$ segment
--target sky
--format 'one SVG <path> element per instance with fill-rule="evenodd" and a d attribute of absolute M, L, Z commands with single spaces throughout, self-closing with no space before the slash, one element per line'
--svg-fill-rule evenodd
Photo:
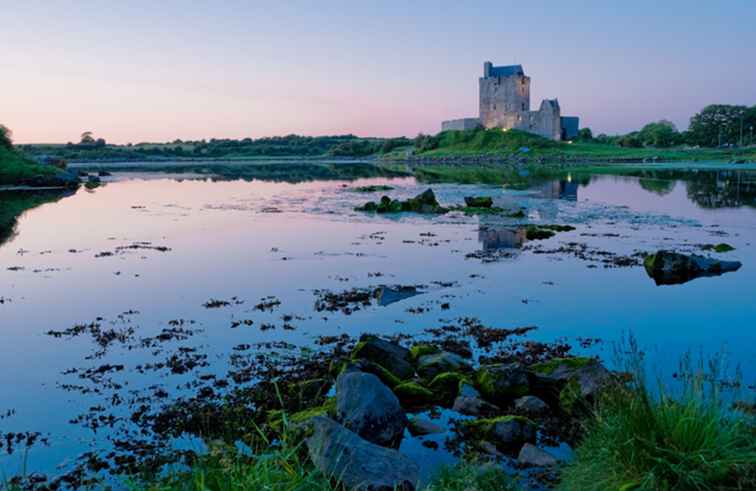
<path fill-rule="evenodd" d="M 458 1 L 392 0 L 310 1 L 112 1 L 0 0 L 0 42 L 4 48 L 0 66 L 0 122 L 13 130 L 16 143 L 50 143 L 76 141 L 84 130 L 115 143 L 271 136 L 295 133 L 309 135 L 353 133 L 362 136 L 397 136 L 439 132 L 441 120 L 477 115 L 478 80 L 486 59 L 497 65 L 522 64 L 531 79 L 531 105 L 536 109 L 543 98 L 558 98 L 564 115 L 577 115 L 595 134 L 628 132 L 654 120 L 669 119 L 683 130 L 694 113 L 709 103 L 756 105 L 756 0 L 721 0 L 716 2 L 664 1 Z"/>

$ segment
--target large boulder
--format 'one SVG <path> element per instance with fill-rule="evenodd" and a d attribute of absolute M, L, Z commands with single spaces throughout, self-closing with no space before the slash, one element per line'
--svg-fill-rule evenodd
<path fill-rule="evenodd" d="M 423 355 L 417 359 L 417 371 L 420 376 L 426 379 L 430 380 L 442 373 L 449 372 L 465 372 L 471 369 L 470 364 L 466 359 L 456 354 L 444 351 L 439 353 Z"/>
<path fill-rule="evenodd" d="M 352 359 L 364 359 L 378 364 L 396 376 L 398 379 L 403 380 L 410 378 L 414 375 L 414 369 L 410 361 L 410 351 L 407 349 L 395 343 L 381 339 L 375 336 L 363 336 L 355 348 L 352 354 Z"/>
<path fill-rule="evenodd" d="M 318 470 L 326 476 L 332 476 L 342 483 L 348 490 L 365 491 L 414 491 L 418 480 L 419 468 L 414 462 L 397 451 L 379 446 L 367 441 L 325 416 L 316 416 L 309 420 L 311 435 L 306 441 L 310 458 Z"/>
<path fill-rule="evenodd" d="M 681 284 L 699 277 L 710 276 L 717 276 L 729 272 L 736 271 L 743 265 L 738 261 L 724 261 L 712 258 L 695 255 L 687 255 L 663 250 L 645 257 L 644 266 L 648 275 L 659 285 Z"/>
<path fill-rule="evenodd" d="M 505 405 L 515 399 L 529 394 L 535 378 L 533 373 L 528 370 L 520 363 L 512 362 L 514 363 L 485 365 L 480 367 L 476 374 L 475 381 L 479 389 L 487 399 L 498 405 Z"/>
<path fill-rule="evenodd" d="M 384 446 L 398 446 L 402 438 L 407 422 L 406 415 L 402 408 L 396 395 L 374 375 L 357 371 L 345 371 L 337 377 L 336 388 L 336 412 L 337 420 L 347 428 L 369 441 Z"/>

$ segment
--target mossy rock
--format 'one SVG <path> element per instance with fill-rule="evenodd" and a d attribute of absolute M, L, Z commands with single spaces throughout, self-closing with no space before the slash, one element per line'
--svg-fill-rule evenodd
<path fill-rule="evenodd" d="M 395 387 L 394 392 L 401 403 L 403 407 L 412 408 L 420 408 L 432 406 L 437 402 L 434 392 L 415 382 L 405 382 Z"/>
<path fill-rule="evenodd" d="M 289 422 L 296 424 L 302 423 L 315 416 L 326 416 L 333 417 L 336 412 L 336 397 L 329 397 L 323 405 L 311 408 L 294 413 L 289 418 Z"/>
<path fill-rule="evenodd" d="M 724 253 L 733 251 L 735 248 L 729 244 L 725 243 L 720 243 L 715 245 L 707 244 L 701 248 L 705 250 L 710 250 L 719 253 Z"/>
<path fill-rule="evenodd" d="M 534 422 L 526 417 L 513 415 L 506 415 L 493 418 L 486 418 L 463 422 L 463 427 L 471 438 L 475 440 L 482 440 L 495 442 L 498 448 L 515 451 L 521 447 L 524 442 L 534 442 L 536 437 L 536 426 Z"/>
<path fill-rule="evenodd" d="M 491 197 L 483 196 L 473 196 L 469 197 L 465 197 L 464 199 L 466 207 L 473 208 L 491 208 L 493 205 L 493 200 Z"/>
<path fill-rule="evenodd" d="M 575 227 L 568 225 L 534 225 L 532 224 L 525 227 L 526 237 L 529 240 L 544 240 L 553 237 L 558 232 L 565 232 L 575 230 Z"/>
<path fill-rule="evenodd" d="M 413 345 L 410 349 L 410 358 L 412 362 L 416 362 L 420 357 L 426 355 L 439 353 L 441 352 L 440 348 L 430 344 L 422 343 Z"/>
<path fill-rule="evenodd" d="M 593 363 L 597 363 L 595 359 L 588 357 L 574 357 L 572 358 L 554 358 L 546 362 L 535 364 L 530 366 L 530 369 L 535 372 L 542 375 L 552 375 L 560 367 L 564 367 L 575 370 L 583 368 Z"/>
<path fill-rule="evenodd" d="M 500 364 L 483 366 L 475 373 L 475 383 L 477 388 L 485 398 L 501 406 L 505 405 L 517 398 L 527 395 L 531 392 L 532 376 L 525 368 L 515 362 L 511 364 Z"/>
<path fill-rule="evenodd" d="M 351 357 L 354 361 L 365 360 L 376 364 L 392 374 L 399 380 L 406 380 L 410 378 L 414 375 L 414 369 L 410 361 L 411 352 L 407 349 L 393 342 L 385 340 L 375 336 L 369 335 L 362 338 L 353 349 Z M 392 385 L 397 385 L 393 380 Z M 376 375 L 380 376 L 378 372 Z"/>
<path fill-rule="evenodd" d="M 579 383 L 575 380 L 569 380 L 560 392 L 559 397 L 560 408 L 567 413 L 574 413 L 579 406 L 579 402 L 583 400 Z"/>
<path fill-rule="evenodd" d="M 450 405 L 458 395 L 460 387 L 462 383 L 469 383 L 469 379 L 463 375 L 455 372 L 446 372 L 440 374 L 433 378 L 428 387 L 444 405 Z"/>

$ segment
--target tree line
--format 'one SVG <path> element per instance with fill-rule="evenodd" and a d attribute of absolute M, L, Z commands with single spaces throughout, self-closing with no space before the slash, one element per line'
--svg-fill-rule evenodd
<path fill-rule="evenodd" d="M 756 106 L 714 104 L 709 105 L 691 117 L 688 129 L 680 132 L 672 122 L 665 120 L 649 123 L 639 130 L 623 135 L 610 136 L 603 134 L 594 137 L 588 128 L 581 129 L 578 140 L 619 145 L 623 147 L 641 147 L 645 146 L 666 147 L 685 145 L 707 147 L 730 146 L 740 146 L 756 144 Z"/>

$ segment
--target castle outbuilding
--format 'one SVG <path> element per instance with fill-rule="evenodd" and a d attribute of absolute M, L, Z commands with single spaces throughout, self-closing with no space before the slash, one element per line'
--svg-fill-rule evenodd
<path fill-rule="evenodd" d="M 577 136 L 579 121 L 577 117 L 561 117 L 561 110 L 557 99 L 548 99 L 541 102 L 540 108 L 536 111 L 530 111 L 530 77 L 526 76 L 521 65 L 493 66 L 491 62 L 485 62 L 483 76 L 479 80 L 479 117 L 451 120 L 442 122 L 442 131 L 453 130 L 467 130 L 481 126 L 487 128 L 516 129 L 536 134 L 554 140 L 567 140 Z"/>

